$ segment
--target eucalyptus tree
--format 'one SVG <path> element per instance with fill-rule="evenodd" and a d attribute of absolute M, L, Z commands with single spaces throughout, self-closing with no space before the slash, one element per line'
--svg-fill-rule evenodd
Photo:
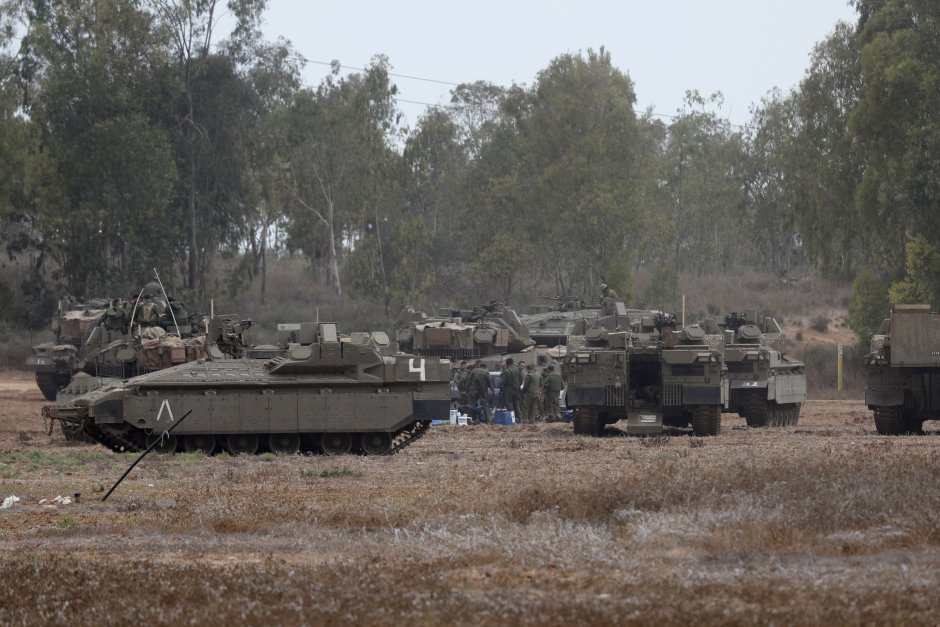
<path fill-rule="evenodd" d="M 894 266 L 900 266 L 904 258 L 905 246 L 914 236 L 921 236 L 933 248 L 940 248 L 940 154 L 940 9 L 936 3 L 907 0 L 856 1 L 861 17 L 859 24 L 861 80 L 864 86 L 857 103 L 849 118 L 849 126 L 868 156 L 857 195 L 859 208 L 871 227 L 877 226 L 885 235 L 886 249 L 891 252 Z"/>
<path fill-rule="evenodd" d="M 402 301 L 422 302 L 432 284 L 437 283 L 437 298 L 450 303 L 457 302 L 468 285 L 463 272 L 466 258 L 465 234 L 469 226 L 467 222 L 466 181 L 472 150 L 466 145 L 466 128 L 457 123 L 452 109 L 431 108 L 421 117 L 406 138 L 401 160 L 401 175 L 404 195 L 403 218 L 413 224 L 411 237 L 420 239 L 409 243 L 410 249 L 400 245 L 411 238 L 399 238 L 402 260 L 396 289 Z"/>
<path fill-rule="evenodd" d="M 347 253 L 356 252 L 359 258 L 353 276 L 363 285 L 388 287 L 388 273 L 384 244 L 390 235 L 389 228 L 395 225 L 395 215 L 401 205 L 401 192 L 394 175 L 396 155 L 390 145 L 400 118 L 393 101 L 398 89 L 389 82 L 387 58 L 377 56 L 363 72 L 341 77 L 339 64 L 335 62 L 331 72 L 315 90 L 303 89 L 296 94 L 289 115 L 289 159 L 292 201 L 288 231 L 288 246 L 308 255 L 319 279 L 341 294 L 343 290 L 342 266 Z"/>
<path fill-rule="evenodd" d="M 22 74 L 28 76 L 29 88 L 25 110 L 37 136 L 37 149 L 30 156 L 28 188 L 36 229 L 42 238 L 37 244 L 55 259 L 68 289 L 81 294 L 92 288 L 119 289 L 140 281 L 154 266 L 165 269 L 172 264 L 175 228 L 165 220 L 165 208 L 171 199 L 176 177 L 171 138 L 165 126 L 171 90 L 167 74 L 165 51 L 148 15 L 138 3 L 114 0 L 89 3 L 77 1 L 32 4 L 27 10 L 28 30 L 23 40 Z"/>
<path fill-rule="evenodd" d="M 738 248 L 742 241 L 744 196 L 740 181 L 745 152 L 741 136 L 719 112 L 724 98 L 719 92 L 706 98 L 695 91 L 689 91 L 683 108 L 668 126 L 662 156 L 661 192 L 665 197 L 664 215 L 672 218 L 665 227 L 672 236 L 672 262 L 678 270 L 693 268 L 701 270 L 740 260 L 749 248 Z"/>
<path fill-rule="evenodd" d="M 475 180 L 473 201 L 478 204 L 468 218 L 476 227 L 476 249 L 483 276 L 498 277 L 499 297 L 510 299 L 523 283 L 530 285 L 545 277 L 554 282 L 559 293 L 594 292 L 596 284 L 609 278 L 617 266 L 629 262 L 643 238 L 646 215 L 639 202 L 644 187 L 652 183 L 641 176 L 640 164 L 651 148 L 645 145 L 634 109 L 636 99 L 632 80 L 613 65 L 608 50 L 558 56 L 538 76 L 532 88 L 513 87 L 503 96 L 499 123 L 470 176 Z"/>
<path fill-rule="evenodd" d="M 849 128 L 849 119 L 855 109 L 863 89 L 859 56 L 859 44 L 855 27 L 840 22 L 825 40 L 816 45 L 811 55 L 810 66 L 793 97 L 797 120 L 793 144 L 795 152 L 791 188 L 795 196 L 794 208 L 802 242 L 808 256 L 828 274 L 851 276 L 860 263 L 883 266 L 884 260 L 879 258 L 884 247 L 878 243 L 881 231 L 868 228 L 855 200 L 867 158 L 866 152 Z"/>
<path fill-rule="evenodd" d="M 792 143 L 798 123 L 792 98 L 775 89 L 770 92 L 754 110 L 747 134 L 747 157 L 739 176 L 747 202 L 734 215 L 740 228 L 734 245 L 739 251 L 739 259 L 776 273 L 786 273 L 798 252 L 800 240 L 795 221 L 794 198 L 795 150 Z"/>
<path fill-rule="evenodd" d="M 198 292 L 204 288 L 202 280 L 213 257 L 226 242 L 236 237 L 239 221 L 231 219 L 233 207 L 243 208 L 246 203 L 232 200 L 241 196 L 243 190 L 236 189 L 242 180 L 245 167 L 243 145 L 238 144 L 244 130 L 237 119 L 239 113 L 223 96 L 232 96 L 239 105 L 248 97 L 238 79 L 235 66 L 245 52 L 259 40 L 260 19 L 267 0 L 143 0 L 154 14 L 157 30 L 171 47 L 178 99 L 175 127 L 179 134 L 178 166 L 180 187 L 173 217 L 185 225 L 186 233 L 180 253 L 185 256 L 185 284 L 188 290 Z M 235 18 L 227 41 L 221 42 L 221 52 L 213 51 L 223 15 Z"/>

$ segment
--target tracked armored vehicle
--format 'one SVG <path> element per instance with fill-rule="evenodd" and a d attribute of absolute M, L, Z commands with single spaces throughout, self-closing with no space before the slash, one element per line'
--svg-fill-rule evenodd
<path fill-rule="evenodd" d="M 721 351 L 709 346 L 703 328 L 692 326 L 677 332 L 675 316 L 658 313 L 639 317 L 640 321 L 629 331 L 612 332 L 599 328 L 590 329 L 582 342 L 569 344 L 563 363 L 563 375 L 567 383 L 566 406 L 574 411 L 574 432 L 580 434 L 601 435 L 606 425 L 625 419 L 627 434 L 651 434 L 663 432 L 664 427 L 686 427 L 691 423 L 694 435 L 719 435 L 721 413 L 727 402 L 727 385 Z"/>
<path fill-rule="evenodd" d="M 891 316 L 883 322 L 877 333 L 872 337 L 870 351 L 866 358 L 867 382 L 865 397 L 866 403 L 873 413 L 876 430 L 880 435 L 897 435 L 920 432 L 926 420 L 940 420 L 940 313 L 932 312 L 929 305 L 900 305 L 895 306 Z"/>
<path fill-rule="evenodd" d="M 806 398 L 805 363 L 787 354 L 787 340 L 774 317 L 764 317 L 758 322 L 756 312 L 752 310 L 742 314 L 735 312 L 728 314 L 716 330 L 721 336 L 729 386 L 729 411 L 738 413 L 751 427 L 792 426 L 798 424 L 800 410 Z"/>
<path fill-rule="evenodd" d="M 51 328 L 56 334 L 56 340 L 33 346 L 33 354 L 27 359 L 26 367 L 34 372 L 39 389 L 47 400 L 55 400 L 58 390 L 69 383 L 74 373 L 80 370 L 84 362 L 88 340 L 93 339 L 108 306 L 108 301 L 104 299 L 92 299 L 86 302 L 60 301 L 58 312 L 52 321 Z"/>
<path fill-rule="evenodd" d="M 156 447 L 160 452 L 225 450 L 233 454 L 249 454 L 264 450 L 282 453 L 316 450 L 333 454 L 361 451 L 371 455 L 394 452 L 423 434 L 432 420 L 448 416 L 450 364 L 446 359 L 408 355 L 382 355 L 373 335 L 357 335 L 358 341 L 343 341 L 333 323 L 300 323 L 295 342 L 289 343 L 283 355 L 269 358 L 208 359 L 181 365 L 107 385 L 44 408 L 45 417 L 79 426 L 97 441 L 117 451 L 139 451 L 148 446 L 175 420 L 191 409 L 192 414 Z"/>
<path fill-rule="evenodd" d="M 200 314 L 189 315 L 180 302 L 172 301 L 170 305 L 159 299 L 156 304 L 148 303 L 145 307 L 153 307 L 155 324 L 140 325 L 136 323 L 121 329 L 110 329 L 104 324 L 109 301 L 102 299 L 94 299 L 85 303 L 61 302 L 59 312 L 53 320 L 52 328 L 57 334 L 57 340 L 33 346 L 33 354 L 27 361 L 27 367 L 35 372 L 38 387 L 47 400 L 55 400 L 58 392 L 67 386 L 75 374 L 83 372 L 96 377 L 115 377 L 126 378 L 194 360 L 202 356 L 204 337 L 197 332 L 202 326 L 195 323 Z M 171 305 L 177 313 L 175 319 L 169 313 Z M 198 330 L 194 335 L 189 331 L 194 327 Z M 143 305 L 139 311 L 148 311 Z"/>
<path fill-rule="evenodd" d="M 535 344 L 515 311 L 495 301 L 472 310 L 454 309 L 442 309 L 437 316 L 432 317 L 407 309 L 399 319 L 397 338 L 400 351 L 417 355 L 443 357 L 451 360 L 472 359 L 523 352 Z"/>

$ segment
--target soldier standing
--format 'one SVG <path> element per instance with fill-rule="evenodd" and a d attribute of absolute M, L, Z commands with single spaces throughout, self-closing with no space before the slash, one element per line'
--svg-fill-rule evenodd
<path fill-rule="evenodd" d="M 547 422 L 557 422 L 561 421 L 560 405 L 559 401 L 560 397 L 560 393 L 564 386 L 564 382 L 560 374 L 555 371 L 555 365 L 551 363 L 548 367 L 548 372 L 543 383 L 544 400 L 545 410 L 545 418 Z"/>
<path fill-rule="evenodd" d="M 501 376 L 501 392 L 504 405 L 506 409 L 513 412 L 517 420 L 521 418 L 522 410 L 520 399 L 521 395 L 520 389 L 522 381 L 522 377 L 518 367 L 514 365 L 514 360 L 509 356 L 505 361 L 505 367 Z"/>
<path fill-rule="evenodd" d="M 125 311 L 121 303 L 119 298 L 114 298 L 111 302 L 101 322 L 105 327 L 109 333 L 109 341 L 112 341 L 112 337 L 115 332 L 123 332 L 125 325 Z"/>
<path fill-rule="evenodd" d="M 479 418 L 486 422 L 490 422 L 488 403 L 488 394 L 493 388 L 493 386 L 488 372 L 481 361 L 477 361 L 475 366 L 470 375 L 468 383 L 468 395 L 471 405 L 477 406 L 481 406 L 482 416 Z"/>
<path fill-rule="evenodd" d="M 524 369 L 525 372 L 522 385 L 523 409 L 523 416 L 522 423 L 531 424 L 535 422 L 539 412 L 539 393 L 541 386 L 541 378 L 537 368 L 534 367 L 530 370 Z M 520 366 L 525 366 L 524 362 L 520 362 Z"/>
<path fill-rule="evenodd" d="M 617 293 L 606 284 L 602 283 L 600 287 L 601 307 L 603 315 L 612 315 L 616 313 L 616 309 L 615 302 L 617 301 L 618 297 Z"/>
<path fill-rule="evenodd" d="M 457 387 L 459 395 L 458 398 L 458 405 L 460 406 L 468 404 L 468 399 L 467 388 L 470 371 L 466 360 L 461 360 L 459 368 L 455 374 L 455 383 Z"/>

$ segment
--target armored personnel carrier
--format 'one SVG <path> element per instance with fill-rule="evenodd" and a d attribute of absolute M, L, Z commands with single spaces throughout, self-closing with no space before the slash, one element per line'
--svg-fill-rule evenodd
<path fill-rule="evenodd" d="M 787 354 L 787 339 L 773 317 L 764 317 L 758 322 L 755 309 L 744 313 L 730 312 L 716 328 L 709 328 L 712 321 L 706 321 L 705 328 L 708 333 L 721 333 L 719 345 L 723 345 L 724 358 L 729 382 L 729 411 L 738 413 L 751 427 L 780 426 L 792 426 L 798 423 L 801 407 L 806 398 L 805 363 Z"/>
<path fill-rule="evenodd" d="M 396 451 L 424 433 L 432 420 L 448 416 L 450 364 L 446 359 L 408 355 L 382 355 L 375 335 L 356 335 L 357 341 L 343 341 L 333 323 L 302 323 L 283 355 L 271 358 L 205 359 L 102 386 L 43 409 L 46 417 L 82 427 L 92 438 L 116 451 L 138 451 L 150 445 L 177 418 L 191 410 L 193 414 L 158 445 L 157 449 L 167 454 L 178 450 L 212 452 L 222 448 L 233 454 L 251 454 L 263 449 L 279 453 L 293 453 L 302 449 L 337 454 L 359 451 L 369 454 L 382 454 Z"/>
<path fill-rule="evenodd" d="M 866 358 L 867 374 L 866 403 L 873 413 L 876 430 L 880 435 L 896 435 L 921 432 L 924 421 L 940 419 L 940 313 L 932 312 L 929 305 L 910 305 L 900 304 L 895 306 L 891 316 L 883 322 L 877 333 L 872 337 L 870 351 Z"/>
<path fill-rule="evenodd" d="M 514 310 L 498 302 L 492 302 L 471 310 L 447 309 L 440 311 L 438 316 L 430 317 L 413 310 L 406 310 L 399 319 L 397 335 L 399 350 L 417 355 L 443 357 L 453 361 L 522 352 L 535 344 L 530 337 L 527 329 Z"/>
<path fill-rule="evenodd" d="M 568 408 L 574 410 L 574 431 L 579 434 L 600 435 L 606 425 L 625 419 L 627 434 L 649 434 L 662 432 L 665 426 L 686 427 L 691 423 L 694 435 L 719 435 L 720 415 L 727 402 L 727 385 L 721 351 L 709 346 L 704 329 L 695 325 L 676 332 L 677 324 L 674 315 L 657 313 L 640 317 L 629 331 L 612 332 L 602 328 L 589 329 L 583 342 L 569 343 L 563 363 L 563 375 L 567 381 L 566 402 Z"/>
<path fill-rule="evenodd" d="M 35 372 L 37 385 L 47 400 L 54 400 L 59 389 L 68 384 L 73 374 L 79 370 L 84 362 L 88 340 L 93 340 L 110 301 L 103 299 L 92 299 L 85 302 L 77 302 L 70 300 L 60 301 L 58 311 L 51 324 L 51 328 L 56 334 L 56 340 L 33 346 L 33 354 L 27 359 L 26 367 Z"/>

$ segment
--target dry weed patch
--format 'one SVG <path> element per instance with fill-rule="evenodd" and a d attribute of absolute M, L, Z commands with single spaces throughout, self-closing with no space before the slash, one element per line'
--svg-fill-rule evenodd
<path fill-rule="evenodd" d="M 922 623 L 934 621 L 940 570 L 940 487 L 935 484 L 940 437 L 877 438 L 859 402 L 808 403 L 799 428 L 757 430 L 729 417 L 719 438 L 692 438 L 680 431 L 653 438 L 573 436 L 568 426 L 438 428 L 399 454 L 387 457 L 245 457 L 186 455 L 147 458 L 105 504 L 96 501 L 93 486 L 109 485 L 131 460 L 93 447 L 67 447 L 60 441 L 20 442 L 15 430 L 0 431 L 1 463 L 16 470 L 2 481 L 3 490 L 24 500 L 0 514 L 0 623 L 230 622 L 415 624 L 681 622 L 694 615 L 696 623 Z M 45 510 L 39 499 L 82 491 L 82 503 Z"/>

